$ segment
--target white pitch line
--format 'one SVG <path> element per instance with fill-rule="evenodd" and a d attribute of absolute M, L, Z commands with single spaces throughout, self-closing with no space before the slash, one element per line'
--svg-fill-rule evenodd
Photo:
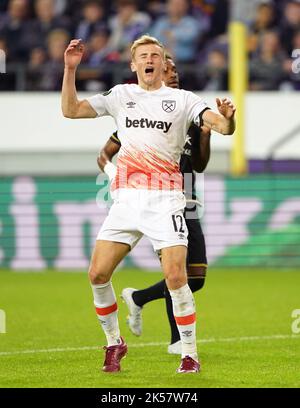
<path fill-rule="evenodd" d="M 230 343 L 233 342 L 248 341 L 265 340 L 288 339 L 300 339 L 300 335 L 290 334 L 292 335 L 288 335 L 276 334 L 278 335 L 254 336 L 235 337 L 223 338 L 213 338 L 201 339 L 196 342 L 199 343 L 209 343 L 226 342 Z M 82 347 L 72 347 L 58 348 L 22 350 L 16 351 L 0 352 L 0 356 L 5 356 L 25 354 L 48 353 L 59 352 L 82 351 L 100 350 L 102 346 L 86 346 Z M 165 346 L 169 344 L 168 342 L 150 342 L 148 343 L 143 343 L 127 344 L 131 348 L 139 348 L 148 347 Z"/>

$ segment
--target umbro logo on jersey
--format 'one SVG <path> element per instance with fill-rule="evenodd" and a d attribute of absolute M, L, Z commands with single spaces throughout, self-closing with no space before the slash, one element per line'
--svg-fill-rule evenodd
<path fill-rule="evenodd" d="M 167 122 L 152 120 L 145 118 L 138 119 L 132 120 L 127 117 L 126 118 L 126 127 L 128 128 L 132 127 L 137 128 L 155 128 L 161 130 L 166 134 L 169 130 L 172 124 L 172 122 Z"/>
<path fill-rule="evenodd" d="M 134 108 L 136 104 L 135 102 L 131 101 L 126 103 L 128 109 L 129 108 Z"/>
<path fill-rule="evenodd" d="M 169 113 L 170 112 L 174 111 L 176 107 L 176 101 L 172 100 L 163 100 L 162 103 L 162 107 L 164 111 Z"/>

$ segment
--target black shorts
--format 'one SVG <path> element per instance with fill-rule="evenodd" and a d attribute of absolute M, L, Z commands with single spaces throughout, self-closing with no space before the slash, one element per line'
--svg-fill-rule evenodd
<path fill-rule="evenodd" d="M 207 262 L 205 241 L 200 222 L 198 219 L 185 219 L 188 230 L 188 243 L 187 266 L 207 266 Z"/>

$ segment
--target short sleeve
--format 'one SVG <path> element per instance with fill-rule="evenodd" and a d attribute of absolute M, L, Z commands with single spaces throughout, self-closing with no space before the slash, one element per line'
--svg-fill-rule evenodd
<path fill-rule="evenodd" d="M 115 132 L 111 135 L 110 140 L 120 146 L 121 146 L 121 143 L 119 139 L 117 131 Z"/>
<path fill-rule="evenodd" d="M 108 91 L 101 94 L 97 94 L 93 96 L 86 98 L 86 99 L 94 110 L 96 111 L 98 117 L 103 116 L 108 116 L 106 115 L 114 116 L 117 97 L 117 87 L 114 87 Z"/>
<path fill-rule="evenodd" d="M 205 101 L 201 98 L 191 92 L 187 92 L 187 97 L 186 101 L 187 105 L 187 115 L 189 122 L 190 123 L 194 123 L 198 126 L 200 126 L 201 122 L 201 116 L 204 111 L 208 109 L 210 109 Z"/>

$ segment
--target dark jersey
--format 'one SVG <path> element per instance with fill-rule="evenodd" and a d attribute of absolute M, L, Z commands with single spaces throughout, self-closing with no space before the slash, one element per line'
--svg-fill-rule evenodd
<path fill-rule="evenodd" d="M 195 186 L 195 175 L 193 171 L 192 160 L 192 151 L 200 152 L 200 130 L 198 126 L 194 124 L 192 124 L 189 129 L 187 135 L 186 141 L 183 152 L 181 156 L 180 163 L 180 170 L 183 175 L 187 174 L 191 174 L 191 180 L 188 178 L 184 179 L 185 183 L 184 188 L 186 198 L 192 199 L 196 199 Z"/>

